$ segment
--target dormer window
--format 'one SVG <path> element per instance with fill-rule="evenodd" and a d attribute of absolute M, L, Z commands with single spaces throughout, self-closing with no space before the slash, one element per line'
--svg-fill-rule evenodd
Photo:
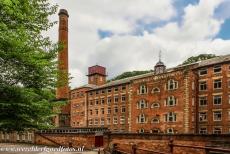
<path fill-rule="evenodd" d="M 221 71 L 221 65 L 217 65 L 213 67 L 213 72 L 216 73 L 220 73 Z"/>
<path fill-rule="evenodd" d="M 156 87 L 152 89 L 152 93 L 159 93 L 160 91 L 160 89 Z"/>
<path fill-rule="evenodd" d="M 167 86 L 168 90 L 173 90 L 178 88 L 178 82 L 173 80 L 169 80 L 168 83 L 168 88 Z"/>
<path fill-rule="evenodd" d="M 158 103 L 153 103 L 151 106 L 151 108 L 159 108 L 160 106 L 160 104 Z"/>
<path fill-rule="evenodd" d="M 142 94 L 146 94 L 147 93 L 147 89 L 146 85 L 140 85 L 139 89 L 139 93 Z"/>

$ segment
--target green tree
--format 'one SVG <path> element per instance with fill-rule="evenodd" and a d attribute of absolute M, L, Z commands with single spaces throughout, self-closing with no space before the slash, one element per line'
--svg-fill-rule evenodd
<path fill-rule="evenodd" d="M 185 65 L 183 64 L 189 64 L 203 60 L 210 59 L 216 57 L 216 55 L 214 54 L 201 54 L 197 56 L 194 56 L 190 57 L 181 64 Z"/>
<path fill-rule="evenodd" d="M 57 9 L 57 5 L 52 5 L 46 0 L 0 0 L 0 128 L 8 131 L 13 130 L 23 130 L 29 128 L 39 128 L 37 129 L 52 127 L 51 118 L 53 114 L 52 109 L 52 103 L 50 103 L 54 98 L 54 90 L 57 72 L 56 67 L 57 62 L 55 61 L 59 48 L 59 44 L 53 44 L 48 37 L 43 37 L 42 32 L 46 31 L 56 23 L 48 20 L 49 16 L 55 13 Z"/>
<path fill-rule="evenodd" d="M 147 70 L 145 71 L 133 71 L 125 72 L 115 77 L 110 80 L 107 81 L 109 82 L 122 79 L 135 76 L 148 73 L 152 72 L 152 70 Z"/>

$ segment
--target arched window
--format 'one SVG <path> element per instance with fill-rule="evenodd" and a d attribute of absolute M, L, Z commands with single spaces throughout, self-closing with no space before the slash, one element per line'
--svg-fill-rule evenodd
<path fill-rule="evenodd" d="M 137 104 L 137 109 L 141 109 L 148 108 L 148 102 L 145 100 L 144 99 L 140 100 Z"/>
<path fill-rule="evenodd" d="M 152 89 L 152 93 L 159 93 L 160 91 L 161 90 L 157 87 L 156 87 Z"/>
<path fill-rule="evenodd" d="M 141 84 L 143 85 L 140 85 L 139 90 L 139 94 L 146 94 L 147 92 L 147 86 L 145 84 Z"/>
<path fill-rule="evenodd" d="M 168 112 L 170 113 L 165 114 L 165 122 L 176 122 L 176 113 L 172 112 Z"/>
<path fill-rule="evenodd" d="M 159 117 L 154 117 L 151 122 L 154 123 L 159 123 L 160 122 Z"/>
<path fill-rule="evenodd" d="M 178 88 L 178 82 L 171 79 L 171 80 L 168 81 L 167 86 L 168 91 L 169 90 L 173 90 Z"/>
<path fill-rule="evenodd" d="M 153 103 L 151 106 L 151 108 L 159 108 L 160 106 L 160 104 L 158 103 Z"/>
<path fill-rule="evenodd" d="M 139 133 L 144 133 L 145 131 L 142 127 L 139 131 Z"/>
<path fill-rule="evenodd" d="M 147 121 L 147 119 L 144 114 L 140 114 L 137 118 L 137 123 L 146 123 Z"/>
<path fill-rule="evenodd" d="M 176 98 L 173 96 L 169 96 L 166 101 L 166 106 L 175 106 L 177 102 Z"/>
<path fill-rule="evenodd" d="M 167 131 L 168 134 L 174 134 L 174 132 L 173 128 L 168 128 Z"/>

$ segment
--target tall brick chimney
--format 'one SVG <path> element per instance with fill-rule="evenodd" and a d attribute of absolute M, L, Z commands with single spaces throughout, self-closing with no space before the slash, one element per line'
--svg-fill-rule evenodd
<path fill-rule="evenodd" d="M 60 52 L 59 50 L 58 59 L 58 71 L 59 69 L 58 78 L 58 83 L 56 91 L 56 98 L 59 99 L 67 99 L 68 97 L 69 86 L 68 85 L 68 18 L 69 16 L 67 10 L 63 9 L 61 9 L 58 15 L 59 15 L 59 42 L 62 43 L 63 47 L 63 48 Z"/>

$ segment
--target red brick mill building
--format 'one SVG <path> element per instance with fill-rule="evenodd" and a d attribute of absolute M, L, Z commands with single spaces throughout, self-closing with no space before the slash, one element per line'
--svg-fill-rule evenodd
<path fill-rule="evenodd" d="M 107 128 L 113 132 L 163 133 L 170 134 L 225 134 L 230 133 L 230 55 L 226 55 L 186 65 L 181 65 L 171 68 L 166 68 L 165 64 L 159 60 L 154 67 L 154 71 L 150 73 L 114 81 L 107 82 L 106 77 L 106 67 L 96 65 L 88 68 L 88 84 L 69 90 L 68 84 L 57 88 L 57 99 L 68 99 L 68 104 L 62 108 L 62 113 L 55 118 L 55 123 L 57 127 L 88 128 Z M 68 72 L 68 14 L 66 10 L 61 10 L 59 14 L 60 19 L 59 28 L 59 41 L 64 42 L 65 47 L 59 55 L 59 69 L 64 72 Z"/>

